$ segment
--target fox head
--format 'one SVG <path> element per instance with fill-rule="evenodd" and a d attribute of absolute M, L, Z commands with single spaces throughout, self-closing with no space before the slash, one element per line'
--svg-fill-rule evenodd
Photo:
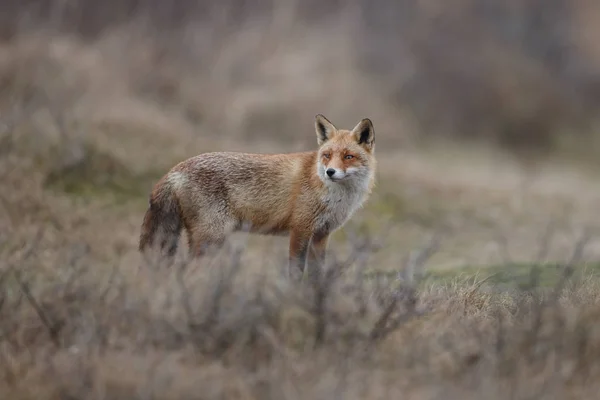
<path fill-rule="evenodd" d="M 317 172 L 322 181 L 327 184 L 368 182 L 374 171 L 374 157 L 375 135 L 373 125 L 370 119 L 366 118 L 361 120 L 351 131 L 338 129 L 327 119 L 319 113 L 314 120 L 319 148 L 317 164 Z"/>

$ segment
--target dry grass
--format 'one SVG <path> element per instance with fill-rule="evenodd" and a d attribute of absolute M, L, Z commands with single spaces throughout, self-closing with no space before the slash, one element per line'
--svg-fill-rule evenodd
<path fill-rule="evenodd" d="M 2 397 L 11 399 L 252 398 L 268 399 L 323 398 L 383 398 L 397 397 L 423 399 L 452 398 L 586 398 L 597 390 L 600 343 L 597 321 L 600 304 L 598 281 L 582 280 L 549 292 L 497 292 L 484 290 L 485 282 L 428 285 L 419 289 L 397 282 L 382 284 L 358 274 L 353 262 L 332 263 L 313 287 L 291 284 L 270 267 L 242 261 L 240 247 L 232 247 L 201 265 L 181 263 L 169 270 L 122 264 L 104 267 L 88 265 L 88 256 L 73 249 L 69 262 L 56 266 L 53 275 L 39 280 L 38 264 L 43 261 L 32 250 L 35 242 L 3 271 L 1 305 L 2 361 L 0 369 Z"/>
<path fill-rule="evenodd" d="M 477 0 L 456 2 L 456 8 L 437 7 L 433 2 L 380 2 L 376 8 L 352 1 L 337 12 L 293 1 L 261 2 L 268 13 L 230 14 L 199 1 L 180 23 L 160 15 L 180 14 L 192 3 L 181 0 L 168 9 L 130 19 L 114 17 L 110 3 L 62 4 L 64 15 L 41 7 L 27 22 L 24 10 L 33 2 L 10 3 L 14 17 L 2 24 L 0 50 L 0 399 L 367 398 L 451 399 L 456 398 L 588 398 L 598 393 L 600 286 L 595 276 L 600 255 L 596 159 L 580 161 L 595 150 L 594 114 L 598 43 L 589 39 L 595 30 L 594 2 L 573 2 L 572 16 L 578 28 L 566 36 L 580 44 L 565 52 L 578 67 L 570 69 L 550 57 L 561 44 L 523 34 L 532 41 L 519 48 L 519 37 L 502 40 L 502 22 L 519 21 L 534 32 L 554 32 L 554 25 L 535 31 L 534 2 L 506 2 L 502 12 L 478 16 Z M 370 202 L 333 238 L 329 268 L 318 286 L 294 285 L 282 278 L 287 242 L 281 238 L 236 236 L 225 251 L 211 259 L 190 263 L 182 256 L 174 269 L 147 265 L 136 251 L 140 224 L 152 183 L 178 160 L 204 151 L 227 150 L 274 152 L 314 148 L 313 116 L 322 112 L 339 125 L 350 126 L 365 115 L 373 119 L 378 137 L 379 180 Z M 509 152 L 457 137 L 478 137 L 474 132 L 520 150 Z M 539 281 L 528 282 L 530 266 L 540 266 Z M 574 118 L 585 122 L 587 128 L 570 124 Z M 549 154 L 533 157 L 536 146 Z M 574 276 L 563 283 L 560 271 Z M 576 150 L 577 162 L 564 154 Z M 133 14 L 132 1 L 121 5 Z M 385 41 L 398 37 L 397 48 Z M 479 35 L 464 31 L 470 25 Z"/>

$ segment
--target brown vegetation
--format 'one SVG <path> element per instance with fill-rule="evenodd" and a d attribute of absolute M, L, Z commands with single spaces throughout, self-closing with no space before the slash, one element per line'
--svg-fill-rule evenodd
<path fill-rule="evenodd" d="M 89 267 L 86 253 L 73 249 L 53 278 L 40 280 L 34 242 L 2 273 L 1 322 L 2 332 L 1 397 L 15 399 L 139 399 L 235 398 L 258 399 L 385 398 L 396 397 L 420 399 L 457 398 L 588 398 L 599 390 L 597 378 L 600 343 L 597 326 L 600 303 L 598 281 L 584 280 L 545 293 L 481 291 L 484 282 L 441 284 L 416 289 L 410 285 L 364 279 L 352 259 L 331 265 L 313 287 L 292 285 L 274 270 L 244 263 L 234 246 L 213 260 L 217 266 L 180 264 L 169 270 L 125 265 Z"/>
<path fill-rule="evenodd" d="M 559 263 L 567 275 L 580 263 L 592 268 L 600 258 L 597 171 L 581 167 L 584 156 L 595 166 L 600 48 L 596 39 L 599 6 L 594 0 L 456 1 L 451 6 L 432 1 L 257 1 L 94 1 L 12 0 L 3 2 L 0 23 L 0 399 L 173 399 L 236 398 L 255 399 L 407 398 L 411 399 L 590 398 L 598 393 L 600 286 L 587 272 L 547 290 L 520 281 L 520 290 L 500 288 L 484 271 L 474 280 L 467 277 L 411 283 L 411 279 L 389 279 L 407 266 L 403 278 L 410 278 L 427 261 L 431 269 L 451 274 L 457 266 L 514 268 L 519 262 L 540 265 L 541 287 L 551 270 L 547 263 Z M 331 242 L 331 264 L 318 286 L 294 285 L 281 277 L 287 247 L 285 239 L 236 236 L 222 254 L 190 264 L 181 258 L 173 268 L 147 265 L 137 252 L 139 229 L 151 186 L 175 161 L 208 150 L 291 151 L 315 148 L 313 117 L 322 112 L 345 126 L 365 116 L 372 119 L 378 136 L 379 179 L 371 200 Z M 443 240 L 419 252 L 412 251 L 438 230 Z M 473 145 L 480 140 L 500 143 L 511 152 Z M 525 175 L 513 155 L 522 160 L 537 160 Z M 581 160 L 571 164 L 565 154 L 572 153 Z"/>

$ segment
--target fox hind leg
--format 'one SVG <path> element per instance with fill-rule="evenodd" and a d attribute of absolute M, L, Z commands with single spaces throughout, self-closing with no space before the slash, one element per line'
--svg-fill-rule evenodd
<path fill-rule="evenodd" d="M 226 219 L 215 219 L 209 224 L 198 224 L 187 230 L 189 252 L 191 257 L 194 258 L 201 257 L 211 251 L 217 251 L 222 248 L 228 235 L 234 231 L 236 225 L 234 221 Z"/>
<path fill-rule="evenodd" d="M 188 241 L 189 253 L 191 258 L 196 258 L 201 257 L 211 250 L 216 250 L 220 249 L 223 245 L 225 241 L 225 235 L 219 236 L 204 235 L 202 232 L 192 231 L 192 233 L 188 235 Z"/>

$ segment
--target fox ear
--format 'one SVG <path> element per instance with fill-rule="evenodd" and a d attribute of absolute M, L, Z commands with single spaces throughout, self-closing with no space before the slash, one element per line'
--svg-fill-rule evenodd
<path fill-rule="evenodd" d="M 353 128 L 352 132 L 355 136 L 358 144 L 362 145 L 368 148 L 368 149 L 372 149 L 375 141 L 375 134 L 373 125 L 370 119 L 364 118 Z"/>
<path fill-rule="evenodd" d="M 333 134 L 337 131 L 336 127 L 326 118 L 323 115 L 319 114 L 315 117 L 315 126 L 317 137 L 319 147 L 325 142 L 331 138 Z"/>

